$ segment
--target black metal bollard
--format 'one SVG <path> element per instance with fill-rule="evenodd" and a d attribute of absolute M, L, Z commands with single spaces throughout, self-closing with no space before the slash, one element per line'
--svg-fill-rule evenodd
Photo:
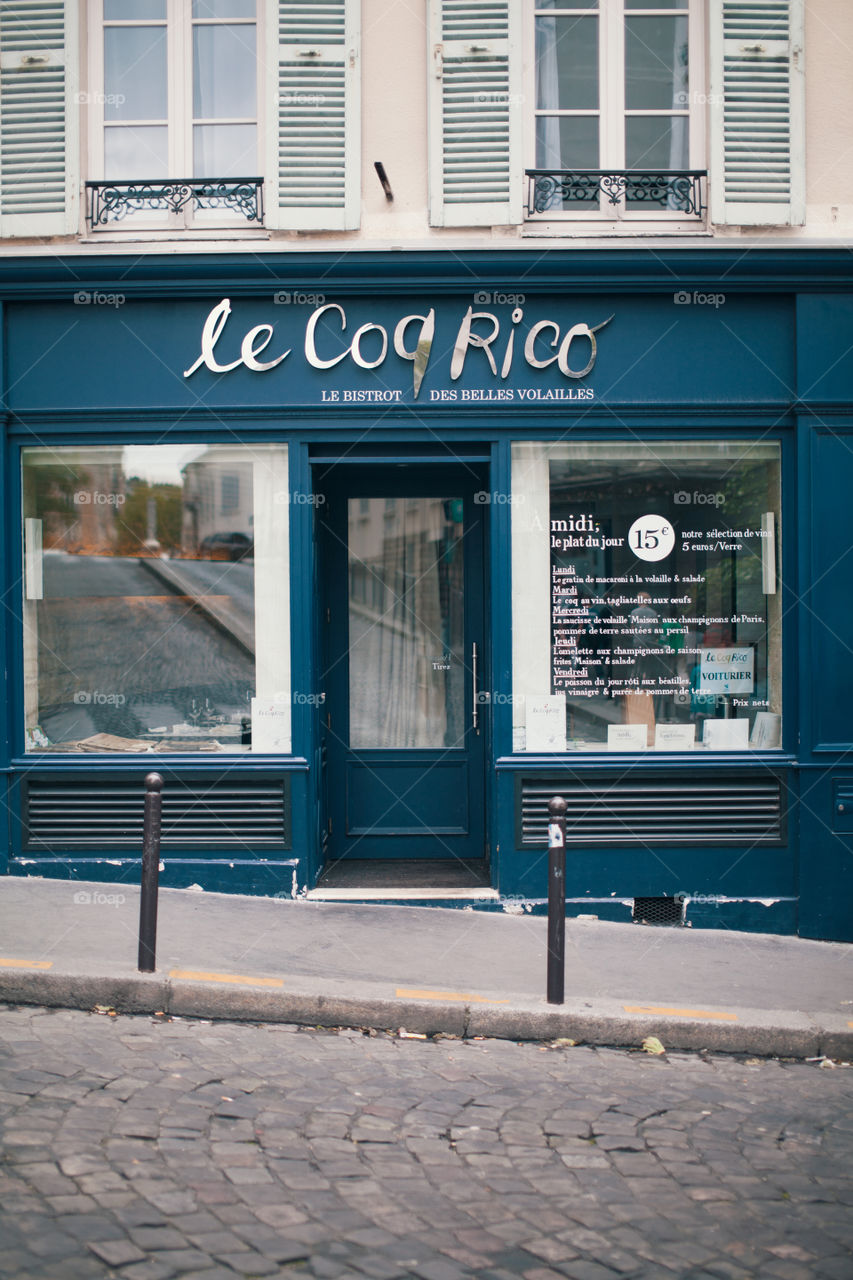
<path fill-rule="evenodd" d="M 161 820 L 163 777 L 153 771 L 145 779 L 146 792 L 144 804 L 144 818 L 139 933 L 138 968 L 140 972 L 151 973 L 155 972 L 161 826 Z"/>
<path fill-rule="evenodd" d="M 549 847 L 548 874 L 548 947 L 547 970 L 547 1002 L 553 1004 L 564 1004 L 565 952 L 565 864 L 567 803 L 562 797 L 556 796 L 549 801 L 548 841 Z"/>

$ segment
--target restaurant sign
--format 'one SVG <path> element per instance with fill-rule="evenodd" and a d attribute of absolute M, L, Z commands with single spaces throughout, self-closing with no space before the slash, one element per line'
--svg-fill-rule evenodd
<path fill-rule="evenodd" d="M 310 367 L 324 372 L 348 362 L 362 370 L 378 370 L 392 356 L 412 364 L 412 387 L 417 399 L 438 336 L 444 351 L 451 350 L 450 383 L 461 379 L 471 352 L 479 352 L 479 372 L 497 383 L 507 383 L 517 361 L 536 371 L 554 367 L 571 383 L 586 378 L 596 365 L 597 335 L 613 318 L 612 314 L 593 326 L 584 321 L 566 325 L 545 317 L 526 324 L 523 306 L 514 306 L 508 320 L 491 311 L 468 308 L 456 323 L 455 336 L 437 334 L 436 308 L 403 316 L 391 327 L 370 320 L 353 327 L 342 304 L 324 302 L 310 313 L 301 343 L 303 359 Z M 187 379 L 203 366 L 215 374 L 225 374 L 242 367 L 257 373 L 270 373 L 296 354 L 293 347 L 275 351 L 273 324 L 265 322 L 252 326 L 241 336 L 229 322 L 231 302 L 225 297 L 208 313 L 202 328 L 199 354 L 182 374 Z M 593 389 L 569 386 L 546 390 L 496 386 L 483 389 L 487 394 L 450 386 L 429 392 L 431 400 L 513 400 L 517 391 L 519 399 L 593 399 Z M 331 388 L 321 394 L 324 402 L 368 401 L 372 395 L 364 389 Z M 402 392 L 384 387 L 373 394 L 382 399 L 400 399 Z"/>

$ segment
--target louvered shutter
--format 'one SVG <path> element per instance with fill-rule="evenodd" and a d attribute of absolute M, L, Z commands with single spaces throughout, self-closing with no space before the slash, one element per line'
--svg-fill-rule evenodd
<path fill-rule="evenodd" d="M 79 172 L 78 137 L 76 3 L 63 4 L 60 0 L 0 0 L 0 233 L 4 236 L 53 236 L 77 232 Z"/>
<path fill-rule="evenodd" d="M 523 166 L 521 162 L 521 5 L 518 0 L 428 0 L 430 13 L 429 40 L 429 183 L 430 223 L 436 226 L 477 226 L 521 223 L 522 215 Z"/>
<path fill-rule="evenodd" d="M 341 230 L 358 228 L 360 217 L 360 0 L 268 0 L 268 20 L 277 74 L 271 87 L 266 174 L 265 220 L 268 226 L 288 229 Z"/>
<path fill-rule="evenodd" d="M 713 0 L 711 12 L 711 97 L 712 125 L 711 212 L 714 223 L 736 225 L 800 225 L 805 220 L 805 161 L 803 73 L 803 0 Z"/>

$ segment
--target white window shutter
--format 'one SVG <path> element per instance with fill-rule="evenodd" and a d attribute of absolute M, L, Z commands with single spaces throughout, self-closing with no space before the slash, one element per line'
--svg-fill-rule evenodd
<path fill-rule="evenodd" d="M 523 5 L 517 0 L 429 0 L 429 182 L 430 224 L 436 226 L 473 226 L 513 224 L 522 222 L 523 170 L 521 151 L 521 25 Z"/>
<path fill-rule="evenodd" d="M 713 223 L 735 225 L 801 225 L 805 219 L 805 136 L 803 69 L 803 0 L 713 0 L 711 10 L 710 50 L 711 74 L 711 215 Z"/>
<path fill-rule="evenodd" d="M 274 74 L 269 77 L 265 211 L 265 224 L 273 228 L 305 230 L 347 230 L 360 226 L 361 143 L 360 40 L 360 0 L 267 0 L 269 43 Z"/>
<path fill-rule="evenodd" d="M 79 169 L 77 0 L 2 0 L 0 7 L 0 236 L 54 236 L 78 232 Z"/>

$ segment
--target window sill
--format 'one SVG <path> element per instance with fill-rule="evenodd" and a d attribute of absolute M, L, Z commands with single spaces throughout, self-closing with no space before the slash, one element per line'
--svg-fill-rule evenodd
<path fill-rule="evenodd" d="M 585 221 L 565 219 L 558 220 L 554 219 L 548 220 L 531 219 L 522 223 L 521 236 L 530 238 L 589 239 L 634 239 L 650 237 L 674 237 L 709 238 L 714 234 L 707 225 L 694 222 L 654 221 Z"/>
<path fill-rule="evenodd" d="M 267 241 L 271 239 L 270 232 L 265 228 L 225 227 L 200 229 L 182 228 L 158 229 L 126 226 L 122 229 L 112 228 L 81 234 L 78 238 L 78 243 L 88 245 L 136 242 L 145 243 L 169 243 L 177 245 L 216 241 Z"/>

